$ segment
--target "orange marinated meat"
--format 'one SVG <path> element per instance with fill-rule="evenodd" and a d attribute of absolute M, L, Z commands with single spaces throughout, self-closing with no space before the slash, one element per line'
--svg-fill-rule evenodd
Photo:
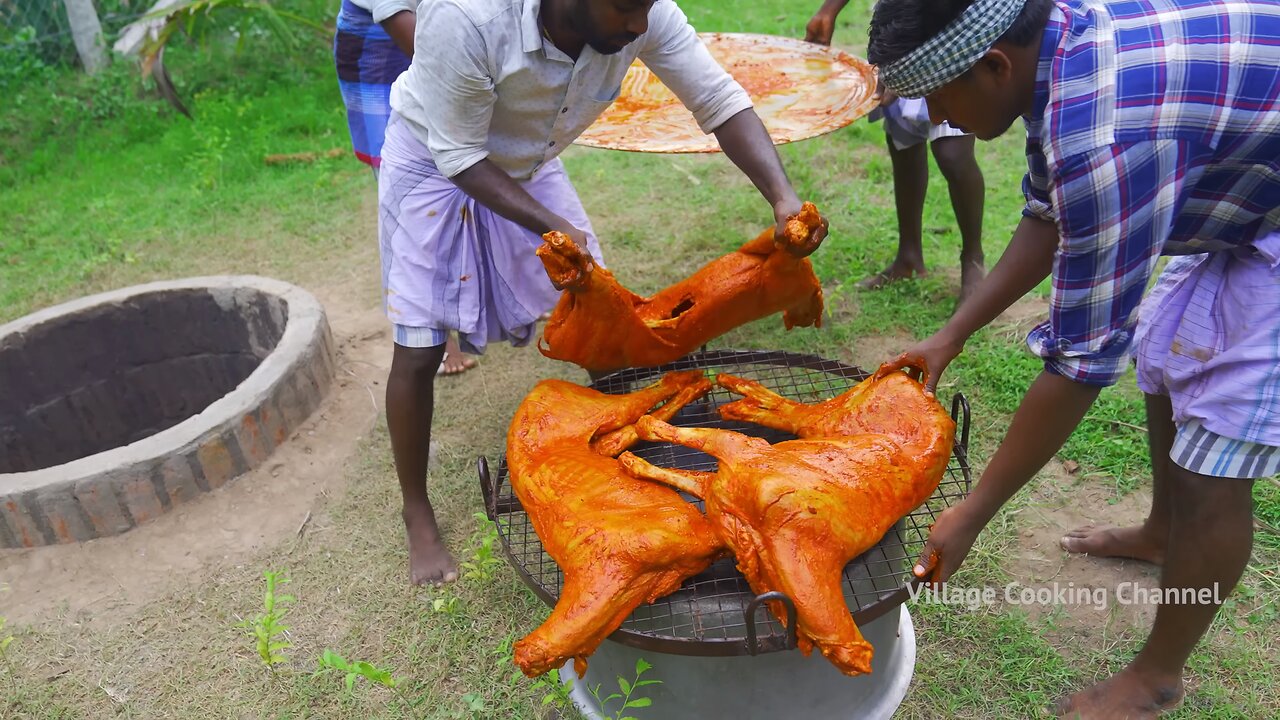
<path fill-rule="evenodd" d="M 785 327 L 821 326 L 823 291 L 808 259 L 776 245 L 773 226 L 738 249 L 704 266 L 688 278 L 646 299 L 622 287 L 610 271 L 595 265 L 566 235 L 548 232 L 538 252 L 552 281 L 565 290 L 545 327 L 539 346 L 544 356 L 574 363 L 590 371 L 605 372 L 632 367 L 651 367 L 675 361 L 738 326 L 782 311 Z M 787 244 L 807 255 L 820 240 L 815 234 L 822 222 L 815 205 L 805 202 L 800 213 L 787 222 L 784 233 Z"/>
<path fill-rule="evenodd" d="M 672 489 L 628 476 L 615 457 L 638 439 L 633 423 L 647 413 L 670 420 L 681 407 L 707 393 L 711 386 L 700 371 L 668 373 L 657 383 L 628 395 L 610 395 L 557 379 L 541 381 L 519 406 L 508 431 L 507 454 L 510 482 L 545 549 L 564 574 L 563 589 L 551 614 L 539 627 L 514 645 L 514 660 L 525 674 L 536 677 L 574 658 L 579 677 L 586 667 L 586 657 L 640 605 L 674 592 L 684 580 L 705 569 L 726 551 L 714 528 L 700 512 Z"/>
<path fill-rule="evenodd" d="M 716 474 L 658 468 L 628 453 L 619 458 L 631 474 L 676 487 L 705 500 L 707 515 L 736 557 L 737 566 L 757 594 L 780 590 L 793 600 L 797 613 L 797 639 L 805 655 L 816 646 L 831 663 L 848 676 L 871 672 L 873 649 L 857 628 L 842 594 L 842 568 L 878 542 L 896 522 L 926 501 L 938 487 L 950 456 L 956 424 L 920 384 L 900 371 L 875 375 L 835 400 L 809 406 L 782 399 L 754 383 L 720 375 L 722 384 L 751 392 L 748 399 L 722 408 L 724 417 L 748 417 L 752 422 L 793 432 L 803 438 L 771 445 L 767 441 L 726 430 L 703 428 L 677 428 L 655 418 L 641 418 L 637 428 L 642 439 L 677 443 L 709 453 L 719 461 Z M 770 608 L 783 621 L 779 606 Z"/>

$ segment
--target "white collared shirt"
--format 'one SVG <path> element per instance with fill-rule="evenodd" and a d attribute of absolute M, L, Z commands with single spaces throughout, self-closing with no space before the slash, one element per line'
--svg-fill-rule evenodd
<path fill-rule="evenodd" d="M 638 56 L 687 106 L 704 132 L 709 132 L 753 103 L 741 86 L 714 60 L 673 0 L 657 0 L 649 11 L 647 32 L 615 55 L 601 55 L 587 45 L 576 63 L 544 37 L 539 19 L 540 0 L 423 0 L 418 9 L 414 56 L 410 68 L 394 82 L 390 103 L 427 147 L 440 173 L 451 178 L 487 157 L 516 180 L 527 179 L 571 144 L 617 97 L 627 69 Z"/>
<path fill-rule="evenodd" d="M 394 15 L 404 11 L 414 12 L 417 4 L 417 0 L 348 0 L 354 5 L 371 13 L 375 22 L 380 23 Z"/>

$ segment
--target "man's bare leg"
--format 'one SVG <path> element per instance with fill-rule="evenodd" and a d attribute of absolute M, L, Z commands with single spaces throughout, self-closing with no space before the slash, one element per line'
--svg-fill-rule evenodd
<path fill-rule="evenodd" d="M 973 292 L 985 276 L 985 257 L 982 245 L 982 225 L 985 194 L 985 182 L 983 174 L 976 160 L 974 135 L 966 135 L 941 138 L 932 143 L 932 151 L 940 171 L 947 180 L 950 198 L 962 239 L 961 261 L 961 288 L 959 302 L 963 303 Z"/>
<path fill-rule="evenodd" d="M 386 390 L 387 420 L 396 469 L 402 491 L 403 515 L 407 533 L 411 584 L 452 582 L 458 578 L 457 564 L 443 543 L 434 512 L 427 495 L 427 478 L 434 397 L 433 390 L 434 379 L 444 353 L 444 345 L 428 348 L 408 348 L 396 344 Z"/>
<path fill-rule="evenodd" d="M 886 140 L 893 170 L 893 181 L 899 240 L 896 257 L 888 268 L 860 282 L 857 286 L 864 289 L 876 289 L 898 280 L 924 276 L 926 272 L 922 250 L 923 213 L 928 181 L 928 151 L 924 142 L 902 150 L 897 149 L 891 137 L 886 132 Z"/>
<path fill-rule="evenodd" d="M 1199 475 L 1170 463 L 1168 473 L 1171 523 L 1161 581 L 1162 590 L 1202 590 L 1207 597 L 1196 597 L 1192 603 L 1160 603 L 1150 638 L 1128 667 L 1110 678 L 1063 700 L 1058 709 L 1060 718 L 1152 718 L 1179 703 L 1183 693 L 1182 670 L 1188 658 L 1209 627 L 1221 603 L 1236 586 L 1250 557 L 1253 536 L 1252 481 Z"/>
<path fill-rule="evenodd" d="M 1137 559 L 1160 565 L 1164 561 L 1171 519 L 1171 509 L 1169 493 L 1169 475 L 1173 466 L 1169 458 L 1176 430 L 1172 418 L 1172 406 L 1168 396 L 1146 395 L 1148 438 L 1153 477 L 1152 506 L 1146 521 L 1138 526 L 1119 528 L 1107 526 L 1089 526 L 1075 529 L 1062 539 L 1061 544 L 1067 552 L 1088 554 L 1099 557 L 1117 557 Z"/>

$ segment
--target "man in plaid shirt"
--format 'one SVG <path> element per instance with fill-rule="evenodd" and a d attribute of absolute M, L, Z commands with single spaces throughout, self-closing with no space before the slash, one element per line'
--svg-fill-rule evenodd
<path fill-rule="evenodd" d="M 884 0 L 874 10 L 868 52 L 885 85 L 903 97 L 925 97 L 934 123 L 946 121 L 987 141 L 1001 135 L 1021 116 L 1027 128 L 1026 208 L 1005 254 L 973 296 L 939 332 L 907 351 L 899 362 L 927 365 L 930 389 L 971 336 L 1046 278 L 1052 277 L 1049 319 L 1030 333 L 1028 344 L 1045 368 L 1026 394 L 999 449 L 967 500 L 939 515 L 916 574 L 943 583 L 960 565 L 984 525 L 1059 450 L 1104 387 L 1118 382 L 1132 358 L 1146 399 L 1154 481 L 1152 509 L 1144 525 L 1130 528 L 1082 528 L 1061 542 L 1068 552 L 1135 558 L 1161 565 L 1164 591 L 1206 591 L 1213 603 L 1161 605 L 1147 644 L 1121 673 L 1063 700 L 1057 711 L 1065 717 L 1153 717 L 1181 701 L 1183 666 L 1247 564 L 1252 544 L 1252 480 L 1280 470 L 1280 234 L 1273 234 L 1280 223 L 1280 0 L 1228 4 L 1220 0 Z M 1161 255 L 1173 256 L 1152 291 L 1143 297 Z"/>

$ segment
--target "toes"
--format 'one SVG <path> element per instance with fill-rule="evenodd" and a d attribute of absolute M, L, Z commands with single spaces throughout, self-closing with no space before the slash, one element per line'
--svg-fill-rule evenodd
<path fill-rule="evenodd" d="M 454 568 L 449 569 L 433 574 L 430 581 L 432 587 L 439 588 L 457 581 L 459 577 L 458 571 Z"/>
<path fill-rule="evenodd" d="M 1060 542 L 1063 549 L 1074 553 L 1085 553 L 1090 551 L 1093 546 L 1091 542 L 1091 537 L 1086 534 L 1077 534 L 1073 533 L 1063 537 Z"/>

